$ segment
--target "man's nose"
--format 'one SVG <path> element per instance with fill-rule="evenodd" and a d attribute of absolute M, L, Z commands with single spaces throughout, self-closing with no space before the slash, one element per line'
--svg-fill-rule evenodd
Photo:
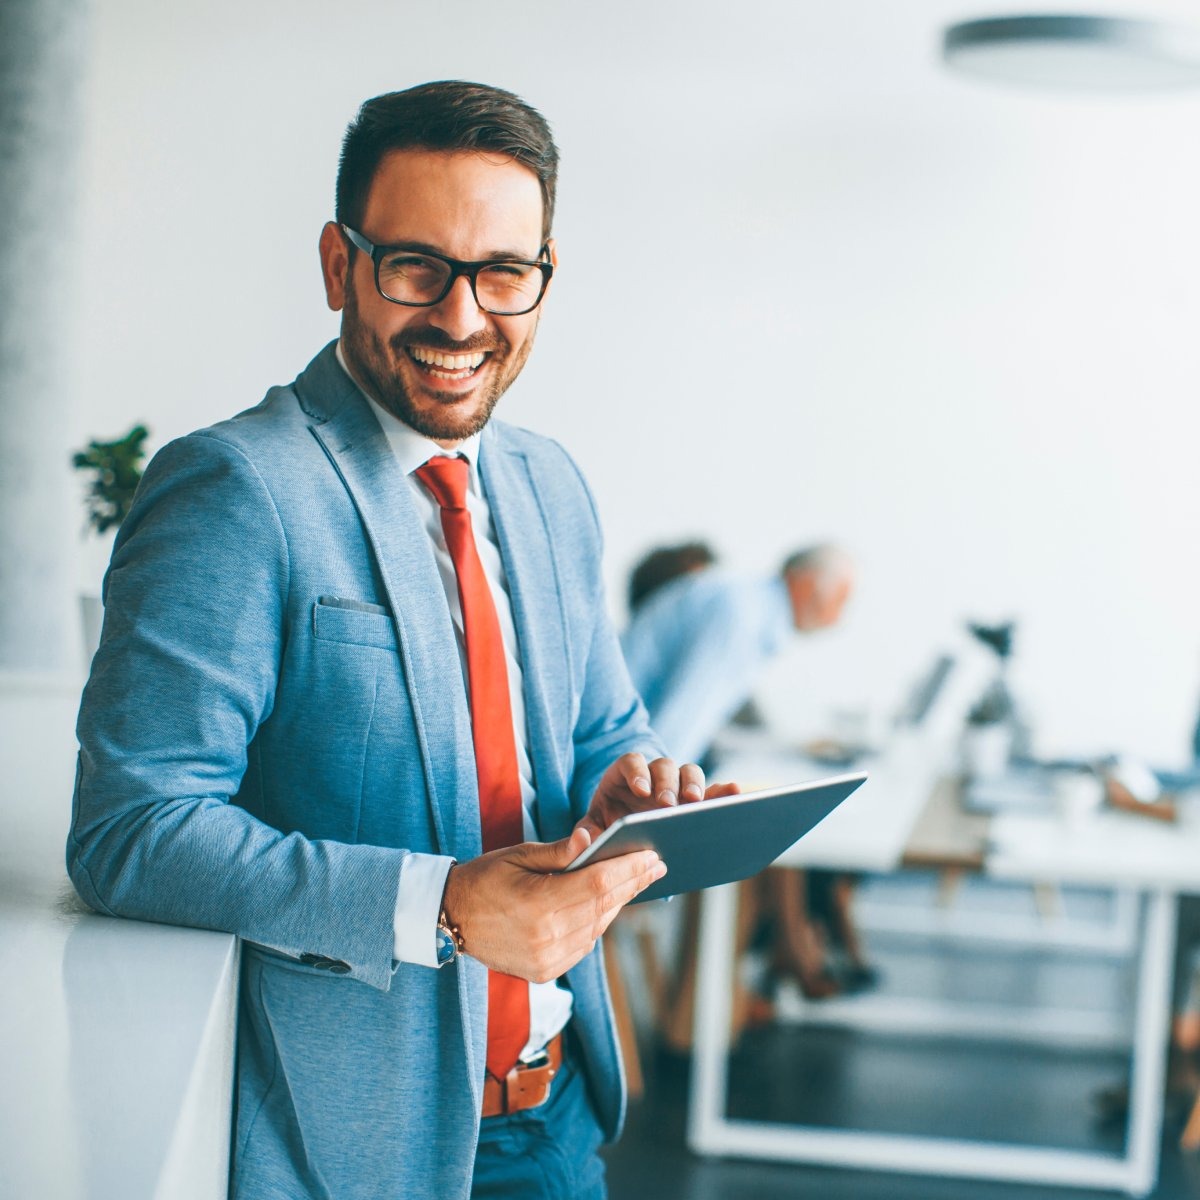
<path fill-rule="evenodd" d="M 430 310 L 430 323 L 444 332 L 455 341 L 463 341 L 486 328 L 487 316 L 480 308 L 475 298 L 470 281 L 466 276 L 460 276 L 454 282 L 446 296 Z"/>

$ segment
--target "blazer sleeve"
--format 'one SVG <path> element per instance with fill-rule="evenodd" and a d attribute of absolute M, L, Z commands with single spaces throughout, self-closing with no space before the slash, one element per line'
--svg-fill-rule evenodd
<path fill-rule="evenodd" d="M 578 820 L 586 811 L 604 772 L 622 754 L 637 751 L 652 760 L 666 753 L 656 733 L 650 727 L 648 715 L 631 678 L 608 610 L 602 574 L 603 538 L 593 495 L 573 459 L 557 444 L 582 492 L 583 502 L 579 532 L 581 574 L 589 619 L 585 636 L 577 639 L 584 654 L 583 683 L 573 733 L 573 769 L 569 785 L 572 812 Z M 567 537 L 563 539 L 568 544 L 576 539 Z"/>
<path fill-rule="evenodd" d="M 585 813 L 604 772 L 620 755 L 635 751 L 643 753 L 649 761 L 667 754 L 658 736 L 650 728 L 646 711 L 632 683 L 614 631 L 606 614 L 602 611 L 593 629 L 587 664 L 586 681 L 574 734 L 575 768 L 571 785 L 572 808 L 577 818 Z"/>
<path fill-rule="evenodd" d="M 179 439 L 155 455 L 118 537 L 105 583 L 105 621 L 101 642 L 82 700 L 77 729 L 80 750 L 66 865 L 76 889 L 87 903 L 103 913 L 231 932 L 291 956 L 316 955 L 348 963 L 351 976 L 386 990 L 393 971 L 393 916 L 405 851 L 284 835 L 232 802 L 246 770 L 248 746 L 272 708 L 284 644 L 289 568 L 287 537 L 269 490 L 242 450 L 210 432 Z"/>

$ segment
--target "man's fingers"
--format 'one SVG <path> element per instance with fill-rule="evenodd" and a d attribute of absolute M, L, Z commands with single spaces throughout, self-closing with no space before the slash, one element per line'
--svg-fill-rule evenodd
<path fill-rule="evenodd" d="M 610 897 L 613 902 L 611 907 L 603 907 L 595 915 L 595 925 L 592 937 L 599 937 L 608 927 L 621 909 L 652 884 L 663 877 L 667 872 L 666 864 L 660 860 L 648 870 L 626 881 L 611 892 Z"/>
<path fill-rule="evenodd" d="M 644 890 L 665 876 L 668 869 L 665 863 L 660 859 L 653 863 L 649 868 L 615 888 L 611 894 L 617 910 L 626 905 Z M 603 919 L 603 911 L 600 918 Z"/>
<path fill-rule="evenodd" d="M 705 776 L 703 771 L 696 763 L 686 763 L 680 767 L 680 802 L 687 803 L 697 801 L 705 798 Z"/>
<path fill-rule="evenodd" d="M 616 765 L 619 769 L 625 784 L 635 796 L 650 797 L 652 789 L 651 773 L 643 754 L 635 752 L 630 752 L 618 759 Z"/>
<path fill-rule="evenodd" d="M 573 832 L 581 830 L 586 831 L 589 839 L 589 843 L 594 840 L 603 832 L 603 828 L 599 821 L 590 812 L 577 822 Z"/>
<path fill-rule="evenodd" d="M 653 798 L 661 806 L 673 806 L 679 802 L 680 778 L 680 770 L 672 759 L 663 757 L 655 760 L 649 766 Z"/>
<path fill-rule="evenodd" d="M 516 848 L 516 857 L 522 867 L 531 871 L 542 873 L 550 873 L 564 870 L 591 844 L 593 837 L 591 829 L 581 821 L 568 837 L 549 843 L 528 842 Z"/>
<path fill-rule="evenodd" d="M 595 947 L 596 942 L 607 930 L 628 902 L 665 873 L 665 865 L 660 862 L 651 870 L 629 881 L 610 896 L 611 906 L 598 910 L 592 905 L 582 906 L 573 913 L 580 920 L 578 925 L 568 922 L 572 927 L 560 937 L 557 944 L 561 952 L 561 959 L 554 968 L 546 973 L 546 978 L 554 978 L 566 972 Z"/>
<path fill-rule="evenodd" d="M 741 788 L 739 784 L 735 782 L 723 782 L 708 785 L 705 792 L 704 799 L 712 799 L 741 794 Z"/>
<path fill-rule="evenodd" d="M 557 882 L 568 886 L 569 890 L 558 910 L 564 929 L 573 931 L 592 925 L 605 911 L 622 906 L 666 873 L 666 866 L 653 851 L 637 851 L 588 866 Z"/>

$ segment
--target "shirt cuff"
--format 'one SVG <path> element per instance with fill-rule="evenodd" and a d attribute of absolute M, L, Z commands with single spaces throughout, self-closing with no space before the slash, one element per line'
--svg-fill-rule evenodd
<path fill-rule="evenodd" d="M 456 861 L 450 857 L 419 853 L 408 853 L 401 867 L 394 919 L 394 957 L 397 961 L 437 968 L 436 945 L 436 929 L 449 868 Z"/>

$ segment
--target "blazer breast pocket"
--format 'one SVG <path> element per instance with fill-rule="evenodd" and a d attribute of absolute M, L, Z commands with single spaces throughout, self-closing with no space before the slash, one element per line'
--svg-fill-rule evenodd
<path fill-rule="evenodd" d="M 396 651 L 397 647 L 395 628 L 390 612 L 385 607 L 371 603 L 334 597 L 321 596 L 313 605 L 313 635 L 318 640 L 385 650 Z"/>

